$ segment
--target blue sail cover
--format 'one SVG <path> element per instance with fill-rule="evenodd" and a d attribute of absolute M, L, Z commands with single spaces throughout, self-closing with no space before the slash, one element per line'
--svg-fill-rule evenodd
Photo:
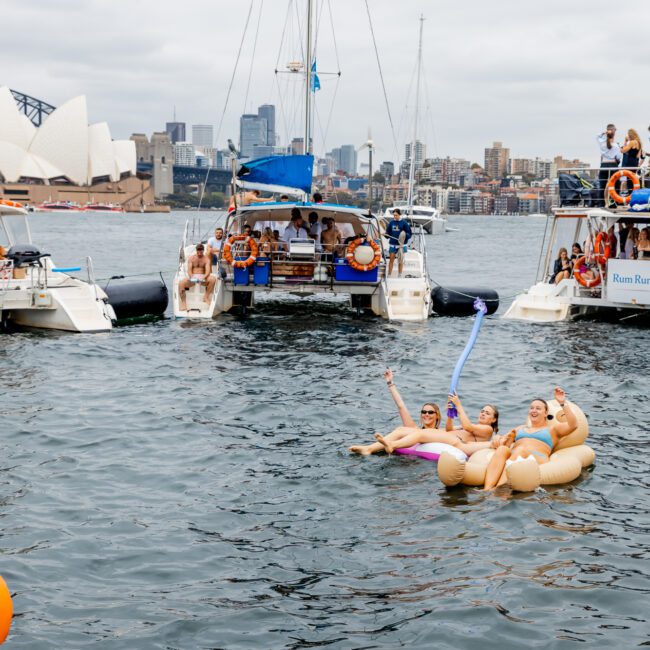
<path fill-rule="evenodd" d="M 270 191 L 282 191 L 286 189 L 301 190 L 307 194 L 311 192 L 314 159 L 312 155 L 290 155 L 286 156 L 271 156 L 248 161 L 242 164 L 237 176 L 243 186 L 251 188 L 266 189 Z"/>

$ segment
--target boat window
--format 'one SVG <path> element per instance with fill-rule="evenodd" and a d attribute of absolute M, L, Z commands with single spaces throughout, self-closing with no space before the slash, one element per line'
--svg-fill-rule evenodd
<path fill-rule="evenodd" d="M 586 236 L 586 219 L 574 218 L 562 218 L 556 220 L 556 229 L 554 241 L 551 244 L 551 256 L 550 258 L 551 266 L 557 257 L 560 248 L 566 248 L 571 256 L 571 248 L 574 242 L 578 241 L 584 250 L 584 240 Z M 585 230 L 585 234 L 579 233 L 579 238 L 575 239 L 578 228 Z"/>
<path fill-rule="evenodd" d="M 24 215 L 8 216 L 5 215 L 1 218 L 4 234 L 9 245 L 31 243 L 26 217 Z"/>

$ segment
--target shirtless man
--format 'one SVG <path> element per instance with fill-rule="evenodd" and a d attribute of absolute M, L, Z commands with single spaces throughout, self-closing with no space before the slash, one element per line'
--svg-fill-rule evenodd
<path fill-rule="evenodd" d="M 186 291 L 195 283 L 200 282 L 206 289 L 204 298 L 204 302 L 209 304 L 211 300 L 211 296 L 217 279 L 211 274 L 211 263 L 209 257 L 204 254 L 204 245 L 200 242 L 196 247 L 196 254 L 190 257 L 187 264 L 188 268 L 189 277 L 180 281 L 178 286 L 179 290 L 179 306 L 181 311 L 187 311 L 186 298 Z"/>
<path fill-rule="evenodd" d="M 326 229 L 321 232 L 321 241 L 323 248 L 323 253 L 332 255 L 331 254 L 338 251 L 338 246 L 340 246 L 342 242 L 340 231 L 335 227 L 335 222 L 333 218 L 328 218 L 326 225 Z"/>
<path fill-rule="evenodd" d="M 246 192 L 240 193 L 238 197 L 238 205 L 246 206 L 255 203 L 274 202 L 274 198 L 261 198 L 259 189 Z M 235 200 L 233 196 L 231 196 L 229 204 L 228 212 L 235 210 Z"/>

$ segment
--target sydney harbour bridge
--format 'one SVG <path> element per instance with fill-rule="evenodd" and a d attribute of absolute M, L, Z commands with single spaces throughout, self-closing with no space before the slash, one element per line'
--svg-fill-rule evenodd
<path fill-rule="evenodd" d="M 226 170 L 193 166 L 183 166 L 173 165 L 173 183 L 181 185 L 198 185 L 203 183 L 220 191 L 226 191 L 231 179 L 231 173 Z M 30 120 L 36 127 L 40 127 L 47 116 L 55 110 L 55 106 L 15 90 L 10 90 L 19 108 Z M 138 162 L 138 172 L 153 173 L 152 163 Z"/>

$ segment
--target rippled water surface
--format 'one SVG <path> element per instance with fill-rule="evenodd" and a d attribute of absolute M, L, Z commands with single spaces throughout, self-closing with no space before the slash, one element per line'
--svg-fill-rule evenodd
<path fill-rule="evenodd" d="M 459 389 L 471 414 L 489 400 L 500 405 L 502 428 L 522 423 L 530 397 L 549 394 L 557 382 L 588 415 L 597 463 L 572 485 L 511 497 L 507 491 L 486 495 L 472 488 L 444 490 L 433 463 L 401 457 L 350 457 L 345 448 L 399 422 L 380 374 L 388 364 L 413 414 L 425 400 L 443 401 L 453 367 L 471 329 L 471 321 L 436 317 L 423 324 L 398 324 L 356 317 L 336 303 L 294 299 L 288 304 L 264 302 L 246 321 L 230 315 L 204 325 L 163 320 L 94 336 L 31 332 L 0 335 L 1 444 L 0 501 L 0 571 L 15 596 L 11 648 L 408 648 L 634 647 L 649 644 L 649 486 L 647 465 L 650 380 L 647 329 L 594 322 L 539 326 L 487 318 Z M 64 267 L 92 254 L 98 277 L 161 270 L 171 281 L 185 214 L 164 215 L 35 215 L 31 220 L 34 239 Z M 466 217 L 451 221 L 460 231 L 428 240 L 432 275 L 441 283 L 492 286 L 505 296 L 533 283 L 544 219 Z"/>

